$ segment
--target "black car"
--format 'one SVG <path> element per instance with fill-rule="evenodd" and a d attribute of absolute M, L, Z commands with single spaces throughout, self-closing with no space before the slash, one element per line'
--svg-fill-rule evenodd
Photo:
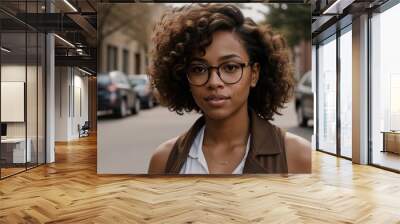
<path fill-rule="evenodd" d="M 295 97 L 296 95 L 295 105 L 298 123 L 298 125 L 302 127 L 307 127 L 308 123 L 309 120 L 313 120 L 314 112 L 314 102 L 312 89 L 311 70 L 303 75 L 295 89 Z"/>
<path fill-rule="evenodd" d="M 124 73 L 117 71 L 113 71 L 109 73 L 98 74 L 97 78 L 98 88 L 98 115 L 102 115 L 111 113 L 119 117 L 125 117 L 131 112 L 135 114 L 140 111 L 140 102 L 137 96 L 137 93 L 132 89 L 127 77 Z"/>
<path fill-rule="evenodd" d="M 140 100 L 142 106 L 146 108 L 151 108 L 155 106 L 156 102 L 157 102 L 153 93 L 153 92 L 150 81 L 147 75 L 143 74 L 138 75 L 134 75 L 130 74 L 128 78 L 132 86 L 137 93 Z"/>

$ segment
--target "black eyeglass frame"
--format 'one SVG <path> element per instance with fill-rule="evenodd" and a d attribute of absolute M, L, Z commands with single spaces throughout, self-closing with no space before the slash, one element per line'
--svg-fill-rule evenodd
<path fill-rule="evenodd" d="M 231 62 L 224 62 L 217 66 L 213 66 L 207 65 L 208 75 L 206 81 L 202 84 L 194 84 L 190 81 L 189 76 L 189 72 L 186 72 L 186 76 L 189 83 L 194 86 L 203 86 L 209 81 L 211 74 L 212 69 L 215 68 L 218 76 L 223 83 L 226 84 L 230 85 L 238 83 L 242 78 L 243 74 L 243 71 L 245 67 L 250 66 L 254 64 L 254 63 L 250 61 L 246 63 L 242 63 L 234 62 L 241 66 L 241 74 L 238 80 L 232 83 L 224 81 L 221 77 L 220 70 L 221 66 L 226 65 L 224 64 L 233 63 Z M 205 63 L 204 65 L 206 65 Z"/>

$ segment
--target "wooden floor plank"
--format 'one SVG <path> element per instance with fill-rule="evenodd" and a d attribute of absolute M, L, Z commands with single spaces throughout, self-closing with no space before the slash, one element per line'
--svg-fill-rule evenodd
<path fill-rule="evenodd" d="M 349 161 L 318 152 L 313 152 L 313 173 L 309 175 L 250 175 L 239 177 L 228 176 L 206 177 L 149 177 L 126 175 L 96 175 L 96 136 L 91 136 L 77 141 L 56 144 L 56 163 L 42 166 L 0 181 L 0 223 L 212 223 L 400 223 L 400 175 L 373 167 L 353 164 Z"/>

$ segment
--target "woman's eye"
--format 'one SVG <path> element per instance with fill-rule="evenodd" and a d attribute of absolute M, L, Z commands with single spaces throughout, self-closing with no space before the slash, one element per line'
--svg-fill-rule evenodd
<path fill-rule="evenodd" d="M 190 70 L 191 73 L 203 73 L 207 72 L 207 67 L 203 66 L 192 66 Z"/>
<path fill-rule="evenodd" d="M 227 63 L 229 64 L 225 64 L 222 66 L 223 70 L 223 71 L 231 73 L 238 71 L 238 70 L 240 67 L 238 64 L 234 63 Z"/>

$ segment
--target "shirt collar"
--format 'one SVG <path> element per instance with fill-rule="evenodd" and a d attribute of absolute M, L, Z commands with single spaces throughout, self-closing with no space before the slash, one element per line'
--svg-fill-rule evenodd
<path fill-rule="evenodd" d="M 274 131 L 277 127 L 272 124 L 268 121 L 262 118 L 251 108 L 249 110 L 251 135 L 250 150 L 254 156 L 267 155 L 275 155 L 281 153 L 279 145 L 279 136 L 277 136 L 276 131 Z M 200 130 L 204 127 L 205 121 L 204 116 L 199 117 L 194 124 L 178 143 L 178 150 L 180 154 L 184 157 L 189 154 L 194 158 L 198 158 L 199 152 L 197 151 L 190 154 L 190 150 L 191 146 Z M 183 152 L 187 149 L 186 153 Z M 196 147 L 197 149 L 200 147 Z"/>
<path fill-rule="evenodd" d="M 199 131 L 196 136 L 196 139 L 195 137 L 192 147 L 191 145 L 191 150 L 190 150 L 188 155 L 193 159 L 199 159 L 202 153 L 201 154 L 202 146 L 202 142 L 203 142 L 205 126 L 203 126 Z"/>

